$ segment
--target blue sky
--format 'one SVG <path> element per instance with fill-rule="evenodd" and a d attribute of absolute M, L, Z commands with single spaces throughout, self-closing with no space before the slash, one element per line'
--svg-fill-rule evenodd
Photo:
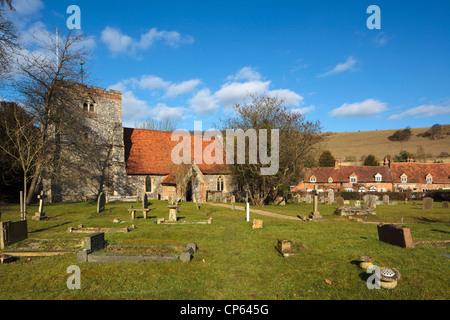
<path fill-rule="evenodd" d="M 203 129 L 209 129 L 220 123 L 220 119 L 232 115 L 232 105 L 248 100 L 248 94 L 266 94 L 283 98 L 290 109 L 304 114 L 307 120 L 320 121 L 324 130 L 334 132 L 432 126 L 437 123 L 449 123 L 450 117 L 450 1 L 298 1 L 150 1 L 72 1 L 12 0 L 17 10 L 14 15 L 18 28 L 25 37 L 44 31 L 66 28 L 66 21 L 70 15 L 66 11 L 69 5 L 78 5 L 81 10 L 81 30 L 91 38 L 86 44 L 93 54 L 86 65 L 95 80 L 94 85 L 123 91 L 123 120 L 125 126 L 133 126 L 147 119 L 159 119 L 167 115 L 178 121 L 178 128 L 193 129 L 195 120 L 203 120 Z M 371 15 L 365 12 L 370 5 L 377 5 L 381 10 L 381 29 L 368 29 L 366 22 Z"/>

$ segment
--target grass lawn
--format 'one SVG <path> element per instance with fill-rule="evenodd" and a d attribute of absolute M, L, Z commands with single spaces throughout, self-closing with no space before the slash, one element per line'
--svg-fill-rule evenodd
<path fill-rule="evenodd" d="M 105 212 L 96 214 L 96 203 L 66 203 L 45 205 L 44 210 L 51 219 L 47 221 L 32 221 L 31 217 L 37 209 L 37 204 L 28 208 L 28 240 L 7 247 L 4 251 L 25 250 L 79 250 L 85 234 L 69 233 L 66 229 L 82 224 L 87 227 L 121 228 L 133 225 L 137 227 L 129 233 L 105 233 L 106 241 L 112 245 L 182 245 L 195 241 L 200 249 L 189 263 L 175 262 L 112 263 L 108 264 L 77 263 L 76 254 L 70 253 L 63 256 L 22 258 L 12 263 L 0 265 L 0 299 L 127 299 L 184 300 L 251 300 L 340 299 L 351 300 L 416 299 L 429 300 L 450 298 L 450 259 L 440 255 L 449 253 L 449 244 L 429 244 L 406 249 L 379 242 L 376 224 L 350 222 L 346 219 L 333 215 L 336 205 L 319 204 L 319 210 L 324 218 L 323 222 L 308 222 L 284 220 L 251 214 L 251 219 L 260 218 L 264 220 L 264 228 L 252 230 L 252 224 L 245 221 L 245 212 L 205 205 L 198 211 L 193 203 L 181 203 L 179 216 L 181 222 L 205 221 L 212 217 L 213 224 L 156 225 L 156 218 L 168 218 L 167 201 L 151 201 L 150 219 L 144 220 L 139 212 L 137 220 L 132 221 L 127 210 L 131 203 L 107 203 Z M 403 216 L 405 226 L 411 227 L 413 241 L 450 240 L 450 210 L 441 208 L 441 203 L 436 203 L 433 210 L 424 211 L 420 206 L 399 204 L 395 206 L 377 206 L 377 216 L 368 218 L 368 222 L 400 222 Z M 356 261 L 360 255 L 369 255 L 375 258 L 374 264 L 391 266 L 399 270 L 402 276 L 394 290 L 368 290 L 365 281 L 369 275 L 360 269 Z M 307 246 L 299 255 L 284 258 L 274 249 L 278 239 L 289 239 Z M 284 206 L 267 206 L 261 209 L 281 214 L 308 216 L 312 204 L 288 204 Z M 69 290 L 65 284 L 68 278 L 67 267 L 77 264 L 81 270 L 81 290 Z M 2 221 L 18 221 L 20 216 L 18 203 L 1 207 Z M 116 217 L 124 223 L 112 223 Z"/>

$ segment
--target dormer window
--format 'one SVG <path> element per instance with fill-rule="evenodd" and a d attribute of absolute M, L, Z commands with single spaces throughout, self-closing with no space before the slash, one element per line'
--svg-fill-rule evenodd
<path fill-rule="evenodd" d="M 350 183 L 357 183 L 357 177 L 355 176 L 351 177 L 350 178 Z"/>
<path fill-rule="evenodd" d="M 333 178 L 331 177 L 328 178 L 328 183 L 333 183 Z"/>
<path fill-rule="evenodd" d="M 401 183 L 407 183 L 407 179 L 408 181 L 406 174 L 402 174 L 400 178 L 401 178 Z"/>
<path fill-rule="evenodd" d="M 433 178 L 431 174 L 428 174 L 426 177 L 426 182 L 429 183 L 433 183 Z"/>
<path fill-rule="evenodd" d="M 311 176 L 310 178 L 310 182 L 313 183 L 315 183 L 317 180 L 315 176 Z"/>
<path fill-rule="evenodd" d="M 375 175 L 375 182 L 382 182 L 382 175 L 378 173 Z"/>

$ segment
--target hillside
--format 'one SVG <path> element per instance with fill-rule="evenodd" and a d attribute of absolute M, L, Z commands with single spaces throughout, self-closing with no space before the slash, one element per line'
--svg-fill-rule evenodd
<path fill-rule="evenodd" d="M 342 165 L 361 164 L 360 160 L 362 155 L 374 154 L 381 163 L 385 155 L 396 156 L 400 151 L 405 150 L 413 154 L 417 154 L 418 148 L 422 147 L 424 151 L 429 157 L 426 162 L 433 162 L 436 160 L 443 160 L 443 162 L 450 163 L 450 158 L 437 158 L 442 152 L 446 152 L 450 154 L 450 135 L 445 136 L 445 138 L 438 140 L 431 140 L 425 137 L 418 137 L 417 135 L 427 131 L 429 127 L 423 128 L 411 128 L 412 134 L 411 138 L 407 141 L 400 142 L 396 141 L 391 141 L 387 138 L 400 129 L 353 132 L 327 133 L 323 148 L 325 150 L 330 150 L 333 155 L 340 160 Z"/>

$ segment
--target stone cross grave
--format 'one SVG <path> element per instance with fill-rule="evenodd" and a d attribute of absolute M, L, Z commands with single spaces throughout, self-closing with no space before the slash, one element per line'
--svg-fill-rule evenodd
<path fill-rule="evenodd" d="M 101 212 L 105 211 L 106 200 L 105 195 L 103 192 L 101 192 L 98 198 L 97 207 L 97 213 L 101 213 Z"/>
<path fill-rule="evenodd" d="M 318 220 L 322 219 L 322 215 L 321 217 L 319 210 L 318 212 L 318 195 L 319 193 L 317 189 L 317 186 L 314 186 L 313 195 L 313 211 L 310 213 L 309 218 L 311 219 Z"/>
<path fill-rule="evenodd" d="M 423 200 L 423 209 L 425 210 L 429 210 L 433 209 L 433 205 L 434 201 L 433 198 L 429 197 L 425 197 Z"/>
<path fill-rule="evenodd" d="M 47 196 L 45 195 L 44 191 L 40 191 L 42 192 L 36 197 L 39 199 L 39 207 L 38 212 L 35 213 L 35 216 L 32 217 L 32 220 L 39 221 L 44 220 L 48 220 L 48 217 L 46 217 L 44 212 L 43 209 L 44 200 L 45 200 Z"/>

